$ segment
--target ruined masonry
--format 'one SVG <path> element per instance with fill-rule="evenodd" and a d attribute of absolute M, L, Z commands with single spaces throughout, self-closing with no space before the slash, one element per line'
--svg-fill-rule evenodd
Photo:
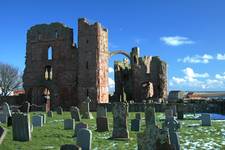
<path fill-rule="evenodd" d="M 73 38 L 73 29 L 66 26 L 60 23 L 43 24 L 32 26 L 27 32 L 26 55 L 25 68 L 23 77 L 26 99 L 33 104 L 40 105 L 46 104 L 46 110 L 48 110 L 60 106 L 68 108 L 71 106 L 79 106 L 88 96 L 93 100 L 90 104 L 90 110 L 96 109 L 97 104 L 105 103 L 109 103 L 108 80 L 108 62 L 111 56 L 118 54 L 121 54 L 125 56 L 130 60 L 130 64 L 125 65 L 117 62 L 115 65 L 115 91 L 114 96 L 116 101 L 120 99 L 121 93 L 125 93 L 128 100 L 132 99 L 136 101 L 141 101 L 141 99 L 146 99 L 150 97 L 163 98 L 167 95 L 167 66 L 165 62 L 161 61 L 159 57 L 140 57 L 138 48 L 133 48 L 130 54 L 123 50 L 108 51 L 108 30 L 99 23 L 90 24 L 86 19 L 82 18 L 78 20 L 78 41 L 76 44 Z"/>

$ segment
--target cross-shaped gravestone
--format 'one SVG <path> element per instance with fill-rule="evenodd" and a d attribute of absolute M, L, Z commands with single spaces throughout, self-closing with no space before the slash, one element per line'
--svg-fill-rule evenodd
<path fill-rule="evenodd" d="M 89 104 L 91 101 L 91 100 L 88 96 L 85 101 L 82 103 L 83 107 L 82 106 L 83 110 L 82 113 L 83 111 L 82 118 L 85 119 L 93 119 L 93 116 L 90 111 Z"/>

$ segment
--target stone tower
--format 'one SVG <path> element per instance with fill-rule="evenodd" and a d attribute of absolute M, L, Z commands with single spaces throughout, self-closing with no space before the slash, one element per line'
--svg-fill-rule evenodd
<path fill-rule="evenodd" d="M 84 18 L 78 20 L 78 71 L 78 87 L 77 85 L 78 93 L 78 98 L 80 101 L 84 101 L 88 95 L 92 100 L 91 105 L 94 109 L 97 103 L 108 103 L 108 47 L 108 31 L 104 28 L 99 23 L 89 24 Z"/>

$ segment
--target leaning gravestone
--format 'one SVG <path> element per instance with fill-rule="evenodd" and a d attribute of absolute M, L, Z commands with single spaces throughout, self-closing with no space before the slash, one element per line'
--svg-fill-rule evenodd
<path fill-rule="evenodd" d="M 166 123 L 166 126 L 169 130 L 169 135 L 172 146 L 176 149 L 174 150 L 180 150 L 180 144 L 179 139 L 178 132 L 177 132 L 180 127 L 180 125 L 178 121 L 174 119 L 176 118 L 173 117 L 171 119 L 170 117 Z"/>
<path fill-rule="evenodd" d="M 70 109 L 71 114 L 71 118 L 74 119 L 76 120 L 74 121 L 80 121 L 81 120 L 80 115 L 79 108 L 72 106 Z"/>
<path fill-rule="evenodd" d="M 116 102 L 114 103 L 113 104 L 113 126 L 112 139 L 128 139 L 129 137 L 128 127 L 127 124 L 128 108 L 128 104 L 124 102 Z"/>
<path fill-rule="evenodd" d="M 37 115 L 35 116 L 33 116 L 32 119 L 32 123 L 34 127 L 42 127 L 43 125 L 43 116 Z"/>
<path fill-rule="evenodd" d="M 66 145 L 62 145 L 60 148 L 60 150 L 81 150 L 81 147 L 77 146 L 79 145 L 69 144 L 64 144 Z"/>
<path fill-rule="evenodd" d="M 3 113 L 7 115 L 7 117 L 11 117 L 12 116 L 11 113 L 10 108 L 8 104 L 9 103 L 4 102 L 2 108 L 3 106 Z"/>
<path fill-rule="evenodd" d="M 26 100 L 20 108 L 20 111 L 24 113 L 29 113 L 30 109 L 30 103 L 27 101 Z"/>
<path fill-rule="evenodd" d="M 62 115 L 63 113 L 63 109 L 60 105 L 57 109 L 57 114 Z"/>
<path fill-rule="evenodd" d="M 48 111 L 47 114 L 48 117 L 53 117 L 53 112 L 52 111 Z"/>
<path fill-rule="evenodd" d="M 201 116 L 202 126 L 211 126 L 211 121 L 210 114 L 202 114 Z"/>
<path fill-rule="evenodd" d="M 109 131 L 108 121 L 107 116 L 107 109 L 106 105 L 102 104 L 98 104 L 97 109 L 97 119 L 96 117 L 97 130 L 98 132 L 102 132 Z"/>
<path fill-rule="evenodd" d="M 14 113 L 12 116 L 12 126 L 13 140 L 18 141 L 27 141 L 31 140 L 30 123 L 30 118 L 29 114 L 18 113 Z"/>
<path fill-rule="evenodd" d="M 6 135 L 6 131 L 7 132 L 4 128 L 0 126 L 0 145 L 2 143 Z"/>
<path fill-rule="evenodd" d="M 79 123 L 75 125 L 74 135 L 76 138 L 78 131 L 79 133 L 79 130 L 84 128 L 88 128 L 88 124 L 87 124 L 80 122 L 82 123 Z"/>
<path fill-rule="evenodd" d="M 141 121 L 142 120 L 136 119 L 132 119 L 131 122 L 131 131 L 140 131 Z"/>
<path fill-rule="evenodd" d="M 82 113 L 82 118 L 85 119 L 93 119 L 92 112 L 91 114 L 90 110 L 89 106 L 90 108 L 89 104 L 91 101 L 91 100 L 88 96 L 87 99 L 83 102 L 82 103 L 82 110 L 83 108 Z"/>
<path fill-rule="evenodd" d="M 67 130 L 73 129 L 71 130 L 73 130 L 75 126 L 75 120 L 73 119 L 65 119 L 64 122 L 64 129 Z"/>
<path fill-rule="evenodd" d="M 78 132 L 77 139 L 77 145 L 79 145 L 82 149 L 83 150 L 91 150 L 92 138 L 92 134 L 91 130 L 87 129 L 82 129 Z"/>

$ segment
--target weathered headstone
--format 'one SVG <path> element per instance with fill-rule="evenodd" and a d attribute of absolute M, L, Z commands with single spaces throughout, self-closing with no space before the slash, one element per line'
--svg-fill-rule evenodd
<path fill-rule="evenodd" d="M 0 126 L 0 145 L 2 143 L 6 135 L 6 131 L 7 132 L 4 128 Z"/>
<path fill-rule="evenodd" d="M 117 138 L 122 139 L 128 139 L 129 137 L 128 127 L 127 124 L 128 108 L 128 104 L 125 102 L 117 102 L 113 103 L 113 127 L 112 138 L 115 139 Z"/>
<path fill-rule="evenodd" d="M 169 129 L 170 141 L 172 145 L 175 149 L 176 150 L 180 150 L 180 146 L 179 137 L 177 132 L 180 127 L 180 125 L 178 121 L 174 119 L 176 118 L 172 117 L 171 119 L 170 117 L 166 123 L 166 127 Z"/>
<path fill-rule="evenodd" d="M 88 124 L 87 124 L 80 122 L 81 123 L 77 123 L 75 126 L 74 135 L 76 137 L 78 132 L 79 132 L 80 129 L 84 128 L 88 128 Z"/>
<path fill-rule="evenodd" d="M 105 117 L 98 117 L 97 119 L 96 117 L 97 130 L 98 132 L 102 132 L 109 131 L 108 119 Z"/>
<path fill-rule="evenodd" d="M 202 114 L 201 116 L 202 126 L 211 126 L 211 121 L 210 114 Z"/>
<path fill-rule="evenodd" d="M 14 113 L 13 115 L 12 113 L 12 126 L 13 140 L 18 141 L 27 141 L 31 140 L 30 123 L 30 118 L 29 114 L 18 113 Z"/>
<path fill-rule="evenodd" d="M 132 119 L 131 122 L 131 131 L 140 131 L 141 121 L 142 120 L 136 119 Z"/>
<path fill-rule="evenodd" d="M 72 129 L 72 131 L 75 127 L 75 120 L 73 119 L 65 119 L 64 122 L 64 128 L 65 130 L 69 130 Z"/>
<path fill-rule="evenodd" d="M 53 112 L 52 111 L 48 111 L 47 114 L 48 117 L 53 117 Z"/>
<path fill-rule="evenodd" d="M 91 101 L 91 100 L 88 96 L 87 99 L 83 102 L 82 103 L 82 110 L 83 108 L 82 113 L 82 118 L 85 119 L 93 119 L 92 113 L 90 111 L 89 104 Z"/>
<path fill-rule="evenodd" d="M 45 124 L 47 120 L 46 119 L 46 114 L 41 114 L 43 113 L 39 114 L 37 114 L 43 117 L 43 124 Z"/>
<path fill-rule="evenodd" d="M 63 109 L 60 105 L 57 109 L 57 114 L 62 115 L 63 113 Z"/>
<path fill-rule="evenodd" d="M 7 123 L 8 118 L 7 114 L 6 114 L 2 112 L 0 112 L 0 122 L 3 123 Z"/>
<path fill-rule="evenodd" d="M 7 117 L 11 117 L 12 116 L 11 113 L 10 108 L 8 104 L 9 103 L 4 102 L 2 108 L 3 106 L 3 113 L 7 115 Z"/>
<path fill-rule="evenodd" d="M 141 120 L 141 113 L 136 113 L 135 115 L 135 119 L 137 119 Z"/>
<path fill-rule="evenodd" d="M 64 144 L 66 145 L 62 145 L 60 148 L 60 150 L 81 150 L 81 147 L 77 146 L 79 145 L 69 144 Z"/>
<path fill-rule="evenodd" d="M 37 115 L 36 115 L 32 117 L 32 123 L 34 127 L 42 127 L 43 125 L 43 116 Z"/>
<path fill-rule="evenodd" d="M 78 132 L 77 139 L 77 145 L 79 145 L 82 149 L 83 150 L 91 150 L 92 138 L 92 134 L 91 130 L 87 129 L 82 129 Z"/>
<path fill-rule="evenodd" d="M 181 119 L 181 121 L 184 117 L 184 104 L 183 103 L 179 103 L 178 105 L 177 103 L 177 119 Z"/>
<path fill-rule="evenodd" d="M 80 115 L 79 108 L 72 106 L 70 109 L 71 114 L 71 118 L 74 119 L 76 120 L 74 121 L 80 121 L 81 120 Z"/>
<path fill-rule="evenodd" d="M 107 117 L 107 109 L 106 105 L 102 104 L 98 104 L 97 107 L 97 118 L 106 117 Z"/>
<path fill-rule="evenodd" d="M 29 113 L 30 109 L 30 103 L 27 101 L 25 101 L 22 106 L 21 105 L 20 111 L 24 113 Z"/>

